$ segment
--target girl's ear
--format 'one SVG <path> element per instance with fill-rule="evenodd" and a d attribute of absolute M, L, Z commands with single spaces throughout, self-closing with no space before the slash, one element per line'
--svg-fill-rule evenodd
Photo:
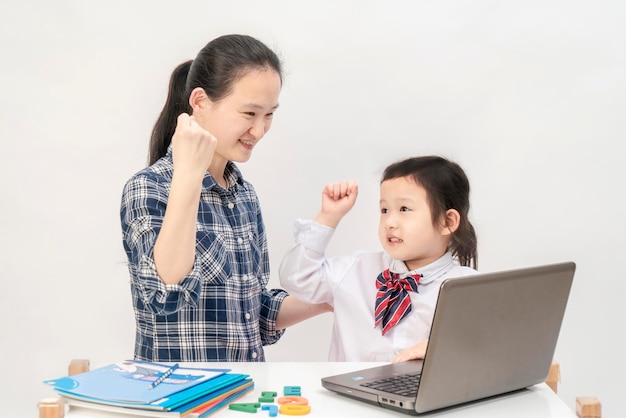
<path fill-rule="evenodd" d="M 444 220 L 445 222 L 442 229 L 442 233 L 444 236 L 451 235 L 458 229 L 460 222 L 460 215 L 458 211 L 454 209 L 450 209 L 446 211 Z"/>
<path fill-rule="evenodd" d="M 193 111 L 195 111 L 203 109 L 212 102 L 208 97 L 205 92 L 201 87 L 197 87 L 192 90 L 189 99 L 189 104 Z"/>

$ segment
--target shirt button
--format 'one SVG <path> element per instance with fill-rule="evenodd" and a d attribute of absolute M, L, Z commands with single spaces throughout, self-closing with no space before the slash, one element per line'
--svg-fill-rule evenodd
<path fill-rule="evenodd" d="M 237 239 L 237 241 L 240 245 L 243 241 L 243 240 L 241 237 Z"/>
<path fill-rule="evenodd" d="M 229 202 L 227 206 L 228 206 L 229 209 L 233 209 L 234 208 L 234 204 L 231 202 Z"/>
<path fill-rule="evenodd" d="M 255 352 L 252 353 L 252 358 L 256 359 L 257 357 L 257 353 Z"/>
<path fill-rule="evenodd" d="M 246 313 L 245 316 L 245 317 L 248 321 L 251 317 L 250 313 Z"/>
<path fill-rule="evenodd" d="M 243 281 L 247 281 L 248 280 L 248 276 L 246 275 L 245 274 L 242 278 Z"/>

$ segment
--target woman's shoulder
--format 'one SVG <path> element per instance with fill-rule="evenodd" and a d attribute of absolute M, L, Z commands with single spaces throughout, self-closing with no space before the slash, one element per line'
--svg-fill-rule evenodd
<path fill-rule="evenodd" d="M 128 183 L 142 179 L 150 179 L 161 182 L 166 181 L 171 181 L 173 173 L 173 165 L 171 161 L 164 157 L 160 159 L 153 164 L 149 166 L 143 168 L 136 172 L 131 176 L 127 182 Z"/>
<path fill-rule="evenodd" d="M 149 190 L 160 190 L 159 195 L 163 192 L 169 193 L 169 188 L 171 187 L 171 183 L 173 170 L 159 160 L 150 166 L 145 167 L 132 175 L 125 183 L 123 189 L 123 196 L 131 198 L 133 197 L 144 198 L 146 194 L 154 194 Z"/>

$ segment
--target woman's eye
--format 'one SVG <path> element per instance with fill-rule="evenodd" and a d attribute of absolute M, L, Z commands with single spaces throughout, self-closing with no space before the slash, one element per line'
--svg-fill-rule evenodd
<path fill-rule="evenodd" d="M 406 212 L 411 210 L 408 207 L 404 206 L 400 208 L 401 213 L 402 212 Z"/>
<path fill-rule="evenodd" d="M 245 115 L 253 117 L 255 116 L 255 112 L 244 112 Z"/>
<path fill-rule="evenodd" d="M 387 213 L 387 209 L 385 208 L 381 208 L 380 211 L 381 214 L 383 214 Z"/>

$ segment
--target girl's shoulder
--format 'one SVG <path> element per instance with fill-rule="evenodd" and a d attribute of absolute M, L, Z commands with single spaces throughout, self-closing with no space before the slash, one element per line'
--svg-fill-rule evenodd
<path fill-rule="evenodd" d="M 449 277 L 454 277 L 467 276 L 479 274 L 480 272 L 468 266 L 455 265 L 447 274 L 446 276 Z"/>
<path fill-rule="evenodd" d="M 392 262 L 392 258 L 384 251 L 374 251 L 360 250 L 355 252 L 350 256 L 354 259 L 354 263 L 359 265 L 361 267 L 366 268 L 370 270 L 382 271 L 385 269 L 389 268 Z"/>

